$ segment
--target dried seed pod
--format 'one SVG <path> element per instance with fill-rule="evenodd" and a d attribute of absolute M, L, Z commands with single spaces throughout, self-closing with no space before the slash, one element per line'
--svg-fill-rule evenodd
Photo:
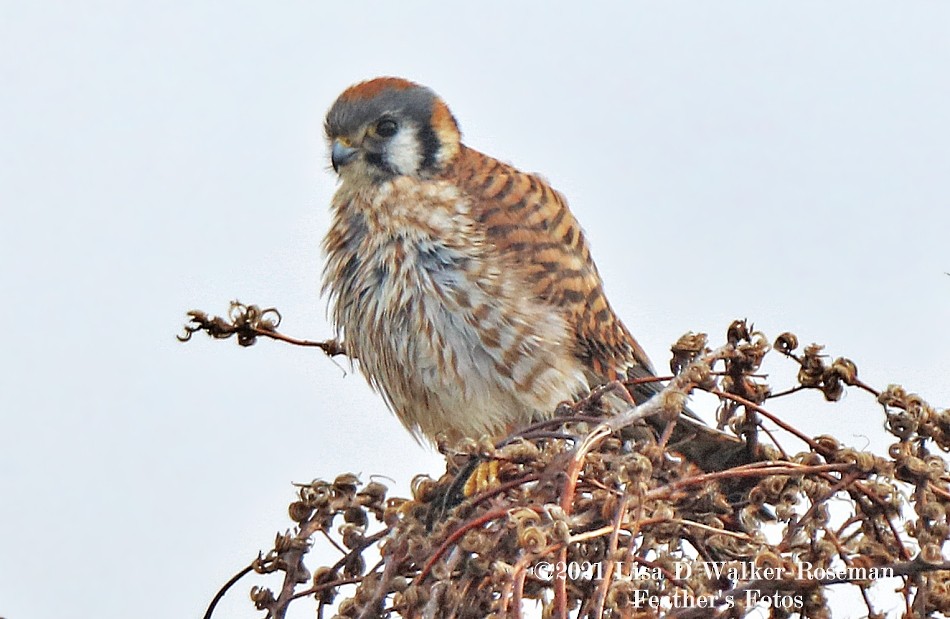
<path fill-rule="evenodd" d="M 903 407 L 903 403 L 906 397 L 906 391 L 899 385 L 892 385 L 887 386 L 880 394 L 878 397 L 878 402 L 886 407 L 898 406 Z"/>
<path fill-rule="evenodd" d="M 822 374 L 822 382 L 821 389 L 824 396 L 827 401 L 839 401 L 844 392 L 844 386 L 838 376 L 838 375 L 833 372 L 827 371 Z"/>
<path fill-rule="evenodd" d="M 858 370 L 854 362 L 849 359 L 843 358 L 838 358 L 831 364 L 831 371 L 848 385 L 855 385 L 857 381 Z"/>
<path fill-rule="evenodd" d="M 414 500 L 423 503 L 429 502 L 437 492 L 438 486 L 437 482 L 427 475 L 421 474 L 413 478 L 411 485 L 411 490 Z"/>
<path fill-rule="evenodd" d="M 311 484 L 300 488 L 299 495 L 302 501 L 315 509 L 323 509 L 328 505 L 331 497 L 331 492 L 329 484 L 320 480 L 314 480 Z"/>
<path fill-rule="evenodd" d="M 777 554 L 771 551 L 763 551 L 755 556 L 753 562 L 756 567 L 761 569 L 768 568 L 782 568 L 784 564 L 783 559 Z"/>
<path fill-rule="evenodd" d="M 797 336 L 790 332 L 786 332 L 779 335 L 776 339 L 774 344 L 774 348 L 783 354 L 788 354 L 797 349 L 799 344 Z"/>
<path fill-rule="evenodd" d="M 381 504 L 382 501 L 385 500 L 388 489 L 384 484 L 374 481 L 372 481 L 362 490 L 358 494 L 361 504 L 368 505 L 376 505 Z"/>
<path fill-rule="evenodd" d="M 888 449 L 889 456 L 896 460 L 900 460 L 909 456 L 911 451 L 911 445 L 908 443 L 902 442 L 892 444 Z"/>
<path fill-rule="evenodd" d="M 368 517 L 366 512 L 363 508 L 356 506 L 352 506 L 345 509 L 343 514 L 345 522 L 364 529 L 368 524 Z"/>
<path fill-rule="evenodd" d="M 346 473 L 338 476 L 333 483 L 333 489 L 339 493 L 346 495 L 354 495 L 360 483 L 358 477 L 351 473 Z"/>
<path fill-rule="evenodd" d="M 748 326 L 745 319 L 737 319 L 731 323 L 727 330 L 726 339 L 728 343 L 734 346 L 738 344 L 741 341 L 749 339 L 750 335 Z"/>
<path fill-rule="evenodd" d="M 534 526 L 528 526 L 520 530 L 518 536 L 518 544 L 529 553 L 536 554 L 545 548 L 550 545 L 547 537 L 541 528 Z"/>
<path fill-rule="evenodd" d="M 537 460 L 541 452 L 535 444 L 522 438 L 518 438 L 505 446 L 498 451 L 498 457 L 504 459 L 519 463 L 529 463 Z"/>
<path fill-rule="evenodd" d="M 928 520 L 934 521 L 946 519 L 946 508 L 941 504 L 934 501 L 929 501 L 922 504 L 919 503 L 916 507 L 916 510 L 919 516 Z"/>
<path fill-rule="evenodd" d="M 339 531 L 342 537 L 343 546 L 349 549 L 353 549 L 362 546 L 365 540 L 364 533 L 364 529 L 360 526 L 348 523 L 340 526 Z"/>
<path fill-rule="evenodd" d="M 266 610 L 276 602 L 276 598 L 273 593 L 269 588 L 257 586 L 252 586 L 250 593 L 250 597 L 257 610 Z"/>
<path fill-rule="evenodd" d="M 310 518 L 314 511 L 314 507 L 308 504 L 304 501 L 295 501 L 289 505 L 288 511 L 290 519 L 298 523 L 303 522 Z"/>
<path fill-rule="evenodd" d="M 935 481 L 941 479 L 947 471 L 947 462 L 942 458 L 935 455 L 924 457 L 929 470 L 929 478 Z"/>
<path fill-rule="evenodd" d="M 904 411 L 899 412 L 887 415 L 887 422 L 886 426 L 889 432 L 903 441 L 908 440 L 914 436 L 918 428 L 917 422 L 911 415 Z"/>
<path fill-rule="evenodd" d="M 339 580 L 340 576 L 337 570 L 327 567 L 320 567 L 315 570 L 312 580 L 312 586 L 317 587 Z M 327 587 L 317 594 L 319 600 L 325 604 L 329 604 L 333 602 L 338 591 L 338 587 Z"/>
<path fill-rule="evenodd" d="M 923 545 L 920 550 L 919 558 L 924 562 L 933 565 L 938 565 L 944 562 L 940 545 L 932 543 L 928 543 Z"/>
<path fill-rule="evenodd" d="M 524 507 L 519 507 L 513 509 L 508 512 L 508 523 L 517 529 L 522 529 L 529 526 L 535 526 L 540 523 L 541 517 L 535 510 Z"/>

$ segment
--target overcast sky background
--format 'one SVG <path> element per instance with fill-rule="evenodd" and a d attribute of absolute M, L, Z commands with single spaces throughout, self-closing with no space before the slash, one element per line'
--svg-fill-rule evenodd
<path fill-rule="evenodd" d="M 281 308 L 287 334 L 318 339 L 331 335 L 319 293 L 320 249 L 334 183 L 321 133 L 323 115 L 340 91 L 355 81 L 391 73 L 434 87 L 454 110 L 469 145 L 543 175 L 566 195 L 588 234 L 612 304 L 660 367 L 666 366 L 669 345 L 687 330 L 707 331 L 718 344 L 732 318 L 747 317 L 772 337 L 787 329 L 856 361 L 863 379 L 879 388 L 896 381 L 942 406 L 950 406 L 950 249 L 950 4 L 943 2 L 699 2 L 550 3 L 174 2 L 1 2 L 0 7 L 0 563 L 0 617 L 198 617 L 218 587 L 286 527 L 292 482 L 349 472 L 389 475 L 403 496 L 414 473 L 439 473 L 441 457 L 416 445 L 357 374 L 347 374 L 318 352 L 265 341 L 248 350 L 201 336 L 184 346 L 174 340 L 189 308 L 222 314 L 231 298 Z M 838 406 L 811 395 L 774 407 L 799 427 L 882 449 L 888 444 L 872 399 L 854 391 Z M 226 600 L 219 616 L 254 617 L 245 581 Z M 779 362 L 773 374 L 777 386 L 791 385 L 795 368 Z M 295 617 L 311 617 L 313 605 L 300 601 Z"/>

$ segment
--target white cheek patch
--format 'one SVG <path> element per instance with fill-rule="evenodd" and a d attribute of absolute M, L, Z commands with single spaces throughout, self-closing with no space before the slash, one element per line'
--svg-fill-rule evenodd
<path fill-rule="evenodd" d="M 416 128 L 412 125 L 407 124 L 400 127 L 397 133 L 389 141 L 386 151 L 386 160 L 390 167 L 399 174 L 409 175 L 418 172 L 421 166 L 423 154 L 417 136 Z"/>

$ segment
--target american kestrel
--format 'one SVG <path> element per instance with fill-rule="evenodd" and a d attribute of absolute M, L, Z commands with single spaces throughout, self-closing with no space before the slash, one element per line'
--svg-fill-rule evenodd
<path fill-rule="evenodd" d="M 362 372 L 410 432 L 431 440 L 443 432 L 449 440 L 504 435 L 510 430 L 553 415 L 557 405 L 612 380 L 655 374 L 649 358 L 610 307 L 586 240 L 564 197 L 538 175 L 528 174 L 463 144 L 457 122 L 447 106 L 431 89 L 400 78 L 384 77 L 356 84 L 343 92 L 329 110 L 325 126 L 333 167 L 342 182 L 332 201 L 332 224 L 323 245 L 327 256 L 322 289 L 330 295 L 333 321 L 348 355 L 357 359 Z"/>

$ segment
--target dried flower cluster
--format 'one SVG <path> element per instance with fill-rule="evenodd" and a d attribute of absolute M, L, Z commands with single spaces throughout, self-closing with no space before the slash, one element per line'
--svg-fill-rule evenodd
<path fill-rule="evenodd" d="M 895 385 L 879 391 L 859 381 L 856 365 L 847 359 L 830 360 L 816 344 L 801 349 L 794 334 L 783 333 L 771 345 L 764 335 L 739 320 L 728 328 L 725 345 L 711 351 L 704 335 L 687 334 L 673 347 L 675 375 L 661 394 L 645 404 L 620 413 L 604 411 L 603 389 L 572 405 L 564 405 L 555 419 L 534 425 L 496 444 L 471 442 L 440 446 L 448 464 L 441 479 L 416 478 L 410 499 L 390 497 L 378 481 L 363 486 L 353 474 L 301 486 L 289 513 L 296 529 L 278 536 L 274 548 L 245 571 L 284 573 L 281 591 L 255 587 L 250 596 L 267 617 L 282 618 L 290 604 L 310 599 L 320 618 L 331 612 L 338 617 L 747 617 L 755 608 L 772 617 L 830 618 L 832 589 L 853 587 L 863 597 L 867 617 L 921 617 L 950 612 L 950 566 L 942 553 L 950 535 L 950 476 L 941 453 L 950 450 L 950 410 L 939 410 Z M 832 436 L 809 437 L 765 408 L 768 401 L 813 389 L 835 402 L 849 386 L 871 394 L 894 441 L 886 456 L 848 447 Z M 719 397 L 718 426 L 745 442 L 747 459 L 727 466 L 697 466 L 665 444 L 671 434 L 644 423 L 651 416 L 675 422 L 686 393 L 702 390 Z M 797 386 L 775 394 L 759 370 L 764 358 L 775 351 L 797 365 Z M 314 543 L 332 543 L 341 555 L 336 563 L 309 570 L 303 561 Z M 474 468 L 490 471 L 487 484 L 470 484 Z"/>

